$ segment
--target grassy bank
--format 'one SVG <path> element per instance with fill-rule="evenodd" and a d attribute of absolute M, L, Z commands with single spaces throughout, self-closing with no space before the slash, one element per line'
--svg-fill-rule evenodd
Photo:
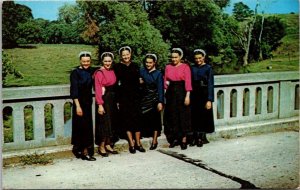
<path fill-rule="evenodd" d="M 282 44 L 273 52 L 273 58 L 259 62 L 250 64 L 247 69 L 250 72 L 265 72 L 288 71 L 299 71 L 299 14 L 279 14 L 277 15 L 286 26 L 286 34 L 281 41 Z"/>
<path fill-rule="evenodd" d="M 22 46 L 18 48 L 10 49 L 5 49 L 4 52 L 7 53 L 15 68 L 23 74 L 23 79 L 15 79 L 12 75 L 8 76 L 7 81 L 7 87 L 18 86 L 31 86 L 48 85 L 65 84 L 69 84 L 69 75 L 71 70 L 75 67 L 79 65 L 79 61 L 78 56 L 79 52 L 84 50 L 92 52 L 93 58 L 97 58 L 96 53 L 96 48 L 92 46 L 88 45 L 59 44 L 58 44 L 37 44 L 31 45 Z M 93 60 L 93 64 L 98 64 L 98 60 Z"/>

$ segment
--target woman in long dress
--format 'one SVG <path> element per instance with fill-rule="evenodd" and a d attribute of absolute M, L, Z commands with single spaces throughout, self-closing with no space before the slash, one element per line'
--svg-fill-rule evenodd
<path fill-rule="evenodd" d="M 205 63 L 206 52 L 201 49 L 194 50 L 194 55 L 195 63 L 192 67 L 192 84 L 193 90 L 191 93 L 191 99 L 192 121 L 192 126 L 194 135 L 194 139 L 191 145 L 196 145 L 200 147 L 209 142 L 206 137 L 206 133 L 211 133 L 215 131 L 212 102 L 214 102 L 214 79 L 212 67 L 208 64 Z"/>
<path fill-rule="evenodd" d="M 110 52 L 104 52 L 101 56 L 103 66 L 95 72 L 94 81 L 95 79 L 95 96 L 97 109 L 96 116 L 95 141 L 98 146 L 98 152 L 101 156 L 106 157 L 108 156 L 108 153 L 117 154 L 118 152 L 114 150 L 111 146 L 111 138 L 116 135 L 117 127 L 118 115 L 118 111 L 117 107 L 115 90 L 116 86 L 116 76 L 112 68 L 112 66 L 114 55 Z"/>
<path fill-rule="evenodd" d="M 160 136 L 162 128 L 161 116 L 161 112 L 163 108 L 164 100 L 164 94 L 163 77 L 162 72 L 156 69 L 157 61 L 157 56 L 154 54 L 146 54 L 144 61 L 144 66 L 140 71 L 142 87 L 141 111 L 141 119 L 143 122 L 142 136 L 152 136 L 153 138 L 150 148 L 151 151 L 157 148 L 158 144 L 157 138 Z"/>
<path fill-rule="evenodd" d="M 117 94 L 119 106 L 120 120 L 121 129 L 126 133 L 129 146 L 130 153 L 134 154 L 137 150 L 141 152 L 146 152 L 142 145 L 140 141 L 140 137 L 141 133 L 140 124 L 140 81 L 139 66 L 133 62 L 132 62 L 131 58 L 132 52 L 130 46 L 124 46 L 119 49 L 119 53 L 121 57 L 121 62 L 115 65 L 114 69 L 117 77 L 118 88 L 118 92 Z"/>
<path fill-rule="evenodd" d="M 165 71 L 164 83 L 166 91 L 165 97 L 166 99 L 166 103 L 164 113 L 164 132 L 166 136 L 167 140 L 170 144 L 170 149 L 177 145 L 180 144 L 182 150 L 187 149 L 187 136 L 191 131 L 191 121 L 190 98 L 190 91 L 192 90 L 191 79 L 191 73 L 190 66 L 182 62 L 183 52 L 180 48 L 173 48 L 171 52 L 171 58 L 172 62 L 166 66 Z"/>
<path fill-rule="evenodd" d="M 71 72 L 70 79 L 71 84 L 70 89 L 70 95 L 73 100 L 72 113 L 72 130 L 71 143 L 73 146 L 72 152 L 77 158 L 81 158 L 83 160 L 93 161 L 97 160 L 93 157 L 94 153 L 94 138 L 93 133 L 92 110 L 92 102 L 93 104 L 92 96 L 93 78 L 92 80 L 93 70 L 91 67 L 91 53 L 84 51 L 85 52 L 80 52 L 79 56 L 80 62 L 80 66 L 79 66 Z"/>

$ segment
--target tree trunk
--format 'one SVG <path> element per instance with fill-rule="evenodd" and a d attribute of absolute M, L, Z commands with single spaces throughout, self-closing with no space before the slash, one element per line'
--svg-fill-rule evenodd
<path fill-rule="evenodd" d="M 246 51 L 243 57 L 243 66 L 247 66 L 248 64 L 248 51 Z M 249 49 L 248 48 L 248 50 L 249 50 Z"/>
<path fill-rule="evenodd" d="M 262 35 L 263 31 L 264 21 L 264 12 L 262 12 L 262 17 L 261 28 L 259 36 L 259 60 L 262 61 L 263 59 L 262 53 L 261 42 Z"/>

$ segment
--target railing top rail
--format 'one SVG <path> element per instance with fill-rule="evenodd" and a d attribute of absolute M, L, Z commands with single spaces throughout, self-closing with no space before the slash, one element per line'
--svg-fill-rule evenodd
<path fill-rule="evenodd" d="M 15 100 L 26 99 L 43 98 L 58 97 L 56 98 L 62 97 L 66 97 L 70 96 L 70 85 L 68 84 L 66 85 L 58 85 L 40 86 L 22 87 L 4 88 L 2 89 L 2 93 L 3 101 L 8 100 Z"/>
<path fill-rule="evenodd" d="M 52 98 L 50 99 L 57 98 L 65 98 L 70 96 L 70 84 L 64 85 L 56 85 L 42 86 L 22 87 L 2 88 L 2 95 L 3 101 L 9 101 L 27 99 L 43 99 Z M 242 74 L 224 75 L 215 75 L 215 86 L 228 85 L 236 85 L 256 83 L 260 83 L 282 81 L 295 80 L 299 80 L 299 72 L 295 71 L 290 71 L 286 72 L 281 72 L 259 73 Z"/>
<path fill-rule="evenodd" d="M 295 71 L 288 71 L 284 72 L 266 72 L 258 73 L 240 74 L 220 75 L 216 75 L 214 78 L 215 82 L 215 86 L 222 85 L 232 85 L 236 84 L 239 85 L 241 84 L 258 83 L 275 82 L 280 81 L 299 80 L 299 72 Z"/>

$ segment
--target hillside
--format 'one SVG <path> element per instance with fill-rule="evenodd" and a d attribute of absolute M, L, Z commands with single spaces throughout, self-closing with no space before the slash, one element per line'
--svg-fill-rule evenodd
<path fill-rule="evenodd" d="M 275 16 L 278 16 L 286 26 L 286 33 L 285 37 L 281 40 L 282 44 L 280 46 L 277 50 L 273 52 L 273 58 L 271 59 L 256 63 L 253 63 L 249 65 L 248 70 L 250 72 L 263 72 L 282 71 L 299 70 L 299 14 L 278 14 Z M 271 68 L 273 69 L 268 69 Z"/>
<path fill-rule="evenodd" d="M 75 67 L 79 65 L 79 60 L 78 55 L 80 51 L 92 51 L 92 64 L 99 64 L 95 57 L 97 59 L 96 48 L 90 45 L 59 44 L 35 44 L 17 48 L 4 50 L 5 54 L 6 52 L 16 69 L 24 75 L 24 79 L 17 79 L 10 75 L 7 79 L 8 86 L 27 86 L 46 85 L 65 84 L 69 84 L 69 75 L 71 70 Z"/>

